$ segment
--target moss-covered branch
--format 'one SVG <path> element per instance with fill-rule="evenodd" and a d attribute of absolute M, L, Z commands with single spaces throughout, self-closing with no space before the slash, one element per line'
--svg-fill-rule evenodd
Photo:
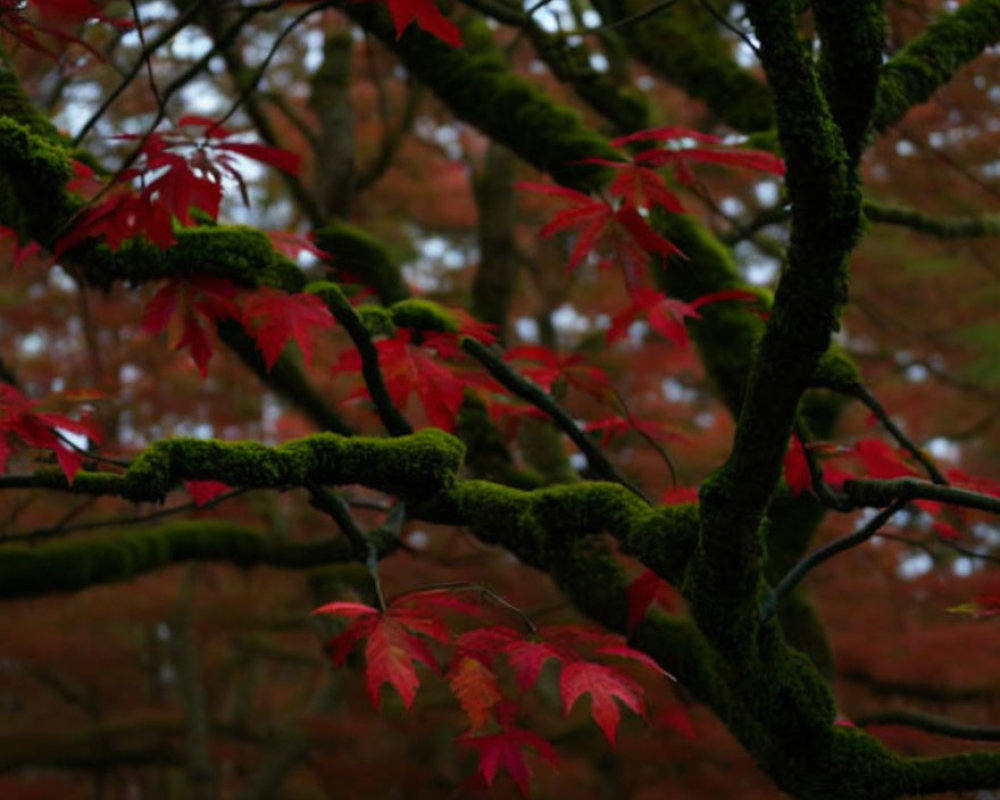
<path fill-rule="evenodd" d="M 597 445 L 553 398 L 536 384 L 520 375 L 487 347 L 476 340 L 467 337 L 462 344 L 463 349 L 479 362 L 502 386 L 546 413 L 563 433 L 567 435 L 587 458 L 589 467 L 604 479 L 620 483 L 638 496 L 643 497 L 641 490 L 624 477 L 608 459 Z"/>
<path fill-rule="evenodd" d="M 390 440 L 323 433 L 293 440 L 273 448 L 254 442 L 228 442 L 177 437 L 152 444 L 139 455 L 124 473 L 80 471 L 70 486 L 59 469 L 45 468 L 28 475 L 0 475 L 0 488 L 43 488 L 67 490 L 79 494 L 107 494 L 138 502 L 161 502 L 168 492 L 186 480 L 217 480 L 235 487 L 276 489 L 314 485 L 341 485 L 358 483 L 395 495 L 431 495 L 453 486 L 464 453 L 460 441 L 434 428 L 411 435 Z"/>
<path fill-rule="evenodd" d="M 77 591 L 91 586 L 127 580 L 176 564 L 193 561 L 224 562 L 243 567 L 262 565 L 285 569 L 303 570 L 326 564 L 353 561 L 357 557 L 345 537 L 335 536 L 313 541 L 293 541 L 267 536 L 252 528 L 230 522 L 210 520 L 188 520 L 156 526 L 121 530 L 114 534 L 35 546 L 7 545 L 0 547 L 0 599 L 14 599 L 43 596 L 55 593 Z M 395 543 L 395 537 L 384 536 L 368 540 L 383 555 L 391 551 Z"/>
<path fill-rule="evenodd" d="M 717 19 L 698 3 L 678 3 L 663 12 L 635 24 L 622 25 L 617 31 L 624 40 L 629 50 L 638 60 L 693 97 L 704 101 L 715 116 L 734 128 L 749 133 L 769 130 L 774 123 L 773 98 L 771 90 L 735 61 L 731 44 L 723 39 Z M 638 15 L 658 4 L 659 0 L 598 0 L 593 4 L 606 23 L 617 23 Z"/>
<path fill-rule="evenodd" d="M 1000 498 L 994 496 L 952 486 L 928 483 L 912 478 L 900 478 L 889 480 L 849 480 L 844 483 L 843 492 L 855 508 L 876 507 L 884 507 L 896 501 L 908 502 L 919 499 L 931 500 L 984 511 L 1000 515 Z"/>
<path fill-rule="evenodd" d="M 912 107 L 928 100 L 935 91 L 947 83 L 960 68 L 982 53 L 984 49 L 1000 41 L 1000 0 L 969 0 L 952 13 L 943 16 L 892 57 L 882 68 L 874 120 L 877 130 L 884 130 L 904 116 Z"/>
<path fill-rule="evenodd" d="M 863 212 L 869 222 L 905 227 L 917 232 L 946 240 L 1000 235 L 1000 217 L 987 214 L 969 217 L 940 218 L 911 209 L 882 204 L 874 201 L 864 201 Z"/>

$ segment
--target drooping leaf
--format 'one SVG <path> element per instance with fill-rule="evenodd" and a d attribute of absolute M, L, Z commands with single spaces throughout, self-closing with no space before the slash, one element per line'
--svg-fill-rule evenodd
<path fill-rule="evenodd" d="M 231 491 L 232 487 L 222 482 L 213 480 L 203 481 L 188 480 L 183 483 L 186 490 L 191 496 L 197 506 L 201 507 L 209 504 L 217 497 L 229 491 Z"/>
<path fill-rule="evenodd" d="M 304 293 L 292 294 L 265 287 L 247 295 L 242 302 L 243 322 L 248 332 L 256 341 L 264 357 L 266 366 L 270 370 L 290 339 L 294 339 L 303 355 L 306 365 L 311 365 L 314 338 L 318 332 L 333 327 L 335 320 L 327 307 L 317 296 Z"/>
<path fill-rule="evenodd" d="M 416 394 L 431 425 L 449 431 L 454 429 L 466 386 L 476 383 L 440 362 L 441 352 L 457 352 L 448 336 L 427 335 L 422 345 L 413 344 L 413 333 L 406 328 L 398 330 L 395 338 L 378 340 L 375 344 L 387 391 L 397 407 L 404 409 L 412 395 Z M 361 372 L 361 361 L 355 349 L 343 352 L 333 368 L 334 372 Z M 351 396 L 368 396 L 367 387 L 361 387 Z"/>
<path fill-rule="evenodd" d="M 98 444 L 102 437 L 99 429 L 89 418 L 75 420 L 62 414 L 35 411 L 37 404 L 15 387 L 0 383 L 0 471 L 5 470 L 6 462 L 11 452 L 10 436 L 14 436 L 27 446 L 51 450 L 55 454 L 57 461 L 67 480 L 71 484 L 83 461 L 83 456 L 59 435 L 60 431 L 85 436 Z"/>
<path fill-rule="evenodd" d="M 175 351 L 187 348 L 202 377 L 207 377 L 208 364 L 213 352 L 211 335 L 208 329 L 218 320 L 228 318 L 239 318 L 240 313 L 233 300 L 240 288 L 230 281 L 209 276 L 193 276 L 188 278 L 170 279 L 161 286 L 144 308 L 141 325 L 144 331 L 152 335 L 160 334 L 167 328 L 172 318 L 181 310 L 181 335 L 174 347 Z"/>
<path fill-rule="evenodd" d="M 811 491 L 812 485 L 812 478 L 808 463 L 802 443 L 797 436 L 792 436 L 789 441 L 789 445 L 784 458 L 783 467 L 785 480 L 793 494 L 798 496 L 804 491 Z"/>
<path fill-rule="evenodd" d="M 490 711 L 502 697 L 496 675 L 480 659 L 467 656 L 460 656 L 448 671 L 447 678 L 452 691 L 459 701 L 463 711 L 469 719 L 471 730 L 476 731 L 480 730 L 490 721 Z"/>
<path fill-rule="evenodd" d="M 568 715 L 580 697 L 588 693 L 591 698 L 591 716 L 613 746 L 616 741 L 616 734 L 620 715 L 619 702 L 641 716 L 645 714 L 642 700 L 643 690 L 639 685 L 623 674 L 606 665 L 582 661 L 564 665 L 560 675 L 560 692 L 563 702 L 564 712 Z"/>
<path fill-rule="evenodd" d="M 627 606 L 627 631 L 631 633 L 643 619 L 647 611 L 654 601 L 662 581 L 652 570 L 647 569 L 628 585 L 626 592 Z"/>
<path fill-rule="evenodd" d="M 474 735 L 467 734 L 456 739 L 460 744 L 476 752 L 478 757 L 477 772 L 487 786 L 491 786 L 500 770 L 506 771 L 514 781 L 522 795 L 527 798 L 532 771 L 525 758 L 525 750 L 530 750 L 554 766 L 556 762 L 555 754 L 550 744 L 537 734 L 527 730 L 511 727 L 504 727 L 500 732 Z"/>
<path fill-rule="evenodd" d="M 462 41 L 460 33 L 457 27 L 443 16 L 436 6 L 434 0 L 385 0 L 397 32 L 397 37 L 401 37 L 408 26 L 413 23 L 428 33 L 454 47 L 462 47 Z"/>

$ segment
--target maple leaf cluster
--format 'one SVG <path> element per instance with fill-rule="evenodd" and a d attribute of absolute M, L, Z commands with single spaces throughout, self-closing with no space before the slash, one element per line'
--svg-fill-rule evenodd
<path fill-rule="evenodd" d="M 174 243 L 173 220 L 184 226 L 193 224 L 192 209 L 198 209 L 212 219 L 217 219 L 222 197 L 224 176 L 236 182 L 246 202 L 246 188 L 235 157 L 242 156 L 293 174 L 299 171 L 300 157 L 282 149 L 234 139 L 235 133 L 207 117 L 188 115 L 178 119 L 176 132 L 118 135 L 115 139 L 139 142 L 133 165 L 121 170 L 107 187 L 103 187 L 92 204 L 79 215 L 70 231 L 56 243 L 56 256 L 89 238 L 103 237 L 110 248 L 117 250 L 125 240 L 143 237 L 162 249 Z M 68 185 L 69 190 L 81 191 L 95 184 L 93 171 L 85 165 L 75 163 L 76 179 Z M 191 130 L 201 130 L 200 136 L 193 136 Z"/>
<path fill-rule="evenodd" d="M 261 350 L 267 368 L 271 369 L 290 339 L 295 340 L 308 366 L 311 362 L 314 339 L 317 333 L 334 326 L 334 317 L 318 297 L 305 293 L 291 294 L 266 287 L 242 293 L 241 301 L 236 300 L 242 289 L 229 280 L 197 275 L 191 277 L 166 281 L 146 305 L 142 320 L 142 330 L 154 335 L 165 331 L 171 319 L 179 312 L 182 320 L 182 333 L 173 349 L 188 349 L 203 378 L 207 376 L 208 363 L 213 351 L 209 327 L 216 322 L 227 319 L 239 320 Z"/>
<path fill-rule="evenodd" d="M 61 48 L 74 44 L 84 47 L 88 52 L 99 60 L 104 60 L 90 45 L 77 35 L 84 24 L 93 19 L 120 29 L 132 28 L 132 20 L 109 17 L 100 8 L 105 4 L 88 0 L 32 0 L 26 3 L 22 0 L 0 0 L 0 29 L 14 41 L 53 58 L 61 56 Z M 53 39 L 55 43 L 50 43 L 45 39 Z"/>
<path fill-rule="evenodd" d="M 96 444 L 101 441 L 101 433 L 95 423 L 86 417 L 76 420 L 62 414 L 36 411 L 37 403 L 13 386 L 0 383 L 0 472 L 5 470 L 8 459 L 12 452 L 11 436 L 30 447 L 52 450 L 60 467 L 70 484 L 82 465 L 85 456 L 67 440 L 61 432 L 85 436 Z"/>
<path fill-rule="evenodd" d="M 591 252 L 600 251 L 605 255 L 599 260 L 599 266 L 615 265 L 621 267 L 627 288 L 632 294 L 642 287 L 644 270 L 650 256 L 658 256 L 663 260 L 672 255 L 683 257 L 683 253 L 671 242 L 653 229 L 647 220 L 649 213 L 658 208 L 670 213 L 683 213 L 684 207 L 679 197 L 656 170 L 670 165 L 678 182 L 691 187 L 695 182 L 692 163 L 712 163 L 742 167 L 779 175 L 784 175 L 784 162 L 772 153 L 749 149 L 728 149 L 720 137 L 674 126 L 668 126 L 639 132 L 614 139 L 610 144 L 619 148 L 638 142 L 655 141 L 665 145 L 646 149 L 630 158 L 624 155 L 618 160 L 599 158 L 582 159 L 579 163 L 600 165 L 616 170 L 617 174 L 606 189 L 611 198 L 595 197 L 561 186 L 521 182 L 516 187 L 568 201 L 571 207 L 561 211 L 538 231 L 542 239 L 563 231 L 576 230 L 577 237 L 567 264 L 567 272 L 573 272 Z"/>
<path fill-rule="evenodd" d="M 430 590 L 400 595 L 383 610 L 359 602 L 337 601 L 316 608 L 313 614 L 332 615 L 348 621 L 347 628 L 332 638 L 327 647 L 334 665 L 341 666 L 358 643 L 364 643 L 366 685 L 374 706 L 379 707 L 381 686 L 388 684 L 397 692 L 408 710 L 413 705 L 420 683 L 418 664 L 443 675 L 469 722 L 470 730 L 456 740 L 479 754 L 477 773 L 488 786 L 502 767 L 526 795 L 531 772 L 523 752 L 531 749 L 547 761 L 554 761 L 553 749 L 541 736 L 516 726 L 517 699 L 536 684 L 547 662 L 552 661 L 560 666 L 558 685 L 564 713 L 568 715 L 584 695 L 590 696 L 590 715 L 611 744 L 615 744 L 621 705 L 644 717 L 643 688 L 612 660 L 616 659 L 638 663 L 661 675 L 666 673 L 648 656 L 627 646 L 623 637 L 574 625 L 551 626 L 526 633 L 502 624 L 481 627 L 456 635 L 449 631 L 445 618 L 456 613 L 481 621 L 484 608 L 456 591 Z M 513 673 L 517 691 L 514 697 L 506 697 L 498 671 L 503 661 Z"/>

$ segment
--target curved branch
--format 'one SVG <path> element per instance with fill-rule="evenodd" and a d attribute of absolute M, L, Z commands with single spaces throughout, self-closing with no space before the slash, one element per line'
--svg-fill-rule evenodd
<path fill-rule="evenodd" d="M 857 717 L 853 720 L 859 727 L 868 727 L 874 725 L 893 725 L 909 727 L 948 737 L 981 741 L 1000 741 L 1000 726 L 979 725 L 956 722 L 945 717 L 907 709 L 888 709 Z"/>
<path fill-rule="evenodd" d="M 618 471 L 594 442 L 553 398 L 536 384 L 517 373 L 479 341 L 467 337 L 462 340 L 462 349 L 482 364 L 496 380 L 512 392 L 546 413 L 553 421 L 574 443 L 587 458 L 589 466 L 603 478 L 623 485 L 637 496 L 649 502 L 642 491 Z"/>
<path fill-rule="evenodd" d="M 901 119 L 913 107 L 928 100 L 935 91 L 947 83 L 960 68 L 982 53 L 984 49 L 1000 41 L 1000 0 L 967 0 L 954 13 L 943 16 L 898 52 L 882 67 L 873 124 L 881 132 Z"/>

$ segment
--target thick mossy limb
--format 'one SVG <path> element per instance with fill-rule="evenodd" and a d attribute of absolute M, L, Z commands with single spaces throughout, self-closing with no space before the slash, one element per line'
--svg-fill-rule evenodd
<path fill-rule="evenodd" d="M 717 19 L 698 3 L 675 4 L 640 22 L 621 26 L 617 31 L 625 41 L 629 50 L 638 60 L 693 97 L 704 101 L 717 117 L 737 130 L 749 133 L 770 129 L 774 123 L 773 98 L 770 89 L 735 61 L 732 45 L 724 39 Z M 657 0 L 597 0 L 593 4 L 606 24 L 619 23 L 659 5 Z"/>
<path fill-rule="evenodd" d="M 822 45 L 820 67 L 825 95 L 849 157 L 856 163 L 865 145 L 875 101 L 879 72 L 883 58 L 886 36 L 885 13 L 882 0 L 813 0 L 812 9 Z"/>
<path fill-rule="evenodd" d="M 529 82 L 509 70 L 504 56 L 493 40 L 493 33 L 485 25 L 471 26 L 464 31 L 464 47 L 454 48 L 421 31 L 411 30 L 399 38 L 386 13 L 378 4 L 348 4 L 344 11 L 397 53 L 409 71 L 434 91 L 458 117 L 482 130 L 493 140 L 508 147 L 537 168 L 549 173 L 559 182 L 582 189 L 597 189 L 607 181 L 607 169 L 597 165 L 580 163 L 581 159 L 592 157 L 616 158 L 616 151 L 610 148 L 603 137 L 588 128 L 576 112 L 551 100 Z"/>
<path fill-rule="evenodd" d="M 370 234 L 348 223 L 336 222 L 317 230 L 314 235 L 316 245 L 333 257 L 334 266 L 357 278 L 362 284 L 374 290 L 382 303 L 386 305 L 406 299 L 409 295 L 400 267 L 394 263 L 386 249 Z"/>
<path fill-rule="evenodd" d="M 679 582 L 697 537 L 697 516 L 691 505 L 683 505 L 652 509 L 623 486 L 611 483 L 589 482 L 523 491 L 483 481 L 462 481 L 451 491 L 435 499 L 417 511 L 420 515 L 441 522 L 454 522 L 470 525 L 480 539 L 501 545 L 515 554 L 524 562 L 543 569 L 551 569 L 554 556 L 567 542 L 601 533 L 608 533 L 620 541 L 623 549 L 672 582 Z"/>
<path fill-rule="evenodd" d="M 0 488 L 51 488 L 82 494 L 107 494 L 138 502 L 161 502 L 168 492 L 186 480 L 217 480 L 234 487 L 282 489 L 313 484 L 332 485 L 360 484 L 391 494 L 422 499 L 453 488 L 465 452 L 459 440 L 437 429 L 426 429 L 411 435 L 388 439 L 342 436 L 330 433 L 317 434 L 290 441 L 273 448 L 258 443 L 192 439 L 179 437 L 156 442 L 141 452 L 123 474 L 79 471 L 71 486 L 59 470 L 47 467 L 29 475 L 0 476 Z"/>
<path fill-rule="evenodd" d="M 0 116 L 0 223 L 16 230 L 24 237 L 45 243 L 54 235 L 53 225 L 69 218 L 76 206 L 62 188 L 72 175 L 69 157 L 61 146 L 9 116 Z"/>
<path fill-rule="evenodd" d="M 986 48 L 1000 41 L 1000 0 L 970 0 L 959 6 L 954 13 L 945 15 L 927 28 L 882 66 L 873 123 L 877 129 L 883 131 L 903 117 L 911 108 L 928 100 L 935 91 L 946 84 L 960 68 L 982 53 Z"/>
<path fill-rule="evenodd" d="M 810 52 L 800 43 L 791 4 L 760 1 L 746 5 L 762 45 L 761 56 L 776 95 L 780 139 L 788 159 L 788 184 L 794 209 L 789 264 L 779 284 L 771 314 L 749 373 L 732 453 L 725 466 L 701 487 L 702 530 L 696 579 L 692 587 L 700 625 L 731 647 L 734 635 L 749 644 L 755 632 L 734 626 L 730 618 L 756 600 L 763 563 L 762 522 L 765 509 L 779 479 L 783 457 L 801 396 L 821 356 L 827 349 L 846 295 L 845 260 L 859 233 L 860 195 L 843 146 L 822 95 Z"/>
<path fill-rule="evenodd" d="M 312 569 L 321 565 L 344 564 L 356 558 L 346 539 L 339 535 L 312 541 L 295 541 L 267 536 L 248 526 L 222 520 L 185 520 L 151 527 L 124 528 L 110 535 L 58 542 L 31 547 L 14 544 L 0 547 L 0 599 L 17 599 L 81 590 L 91 586 L 127 580 L 152 571 L 187 561 L 226 562 L 243 568 L 261 564 L 286 569 Z M 394 537 L 375 536 L 371 542 L 379 556 L 387 554 L 397 545 Z"/>
<path fill-rule="evenodd" d="M 302 291 L 306 281 L 300 269 L 293 263 L 275 251 L 267 235 L 256 228 L 237 226 L 208 226 L 182 229 L 175 231 L 175 244 L 163 250 L 144 239 L 131 239 L 115 252 L 105 245 L 90 241 L 70 250 L 69 255 L 80 266 L 87 281 L 92 286 L 107 289 L 117 280 L 137 284 L 160 279 L 183 278 L 199 275 L 228 279 L 239 285 L 252 288 L 266 286 L 293 293 Z"/>
<path fill-rule="evenodd" d="M 294 569 L 306 569 L 317 565 L 351 560 L 353 555 L 345 540 L 336 536 L 319 541 L 299 542 L 270 538 L 251 528 L 233 523 L 209 520 L 189 520 L 147 528 L 123 529 L 113 535 L 54 543 L 31 547 L 12 545 L 0 548 L 0 599 L 37 597 L 59 592 L 77 591 L 90 586 L 132 579 L 142 574 L 185 561 L 217 561 L 247 567 L 258 564 Z"/>

